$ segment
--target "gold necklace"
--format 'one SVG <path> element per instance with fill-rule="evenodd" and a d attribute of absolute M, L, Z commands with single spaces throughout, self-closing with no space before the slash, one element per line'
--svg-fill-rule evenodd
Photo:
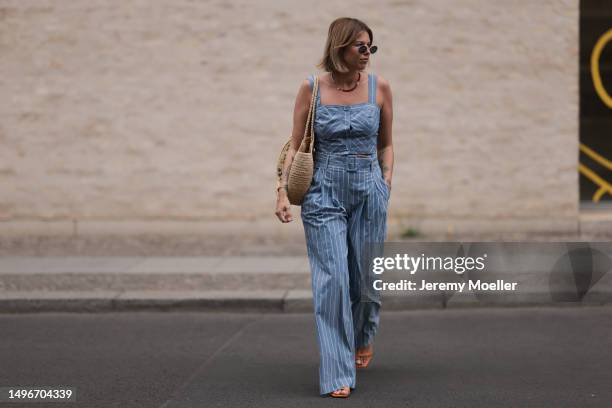
<path fill-rule="evenodd" d="M 358 73 L 358 77 L 355 85 L 350 89 L 346 90 L 340 87 L 337 87 L 337 90 L 345 92 L 350 92 L 354 90 L 359 86 L 360 81 L 360 77 L 361 75 L 359 71 Z M 336 83 L 336 81 L 334 78 L 333 73 L 330 73 L 331 76 L 334 83 Z"/>

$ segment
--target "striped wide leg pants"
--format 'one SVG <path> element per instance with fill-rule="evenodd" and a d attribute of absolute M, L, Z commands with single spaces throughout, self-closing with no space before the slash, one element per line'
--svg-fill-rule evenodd
<path fill-rule="evenodd" d="M 320 395 L 327 394 L 343 386 L 356 387 L 355 350 L 372 342 L 379 323 L 380 295 L 366 286 L 368 270 L 363 261 L 365 246 L 369 243 L 383 243 L 387 233 L 387 209 L 389 192 L 375 157 L 365 157 L 346 155 L 321 154 L 316 158 L 313 182 L 303 201 L 301 215 L 304 227 L 311 273 L 315 318 L 320 356 L 319 375 Z"/>

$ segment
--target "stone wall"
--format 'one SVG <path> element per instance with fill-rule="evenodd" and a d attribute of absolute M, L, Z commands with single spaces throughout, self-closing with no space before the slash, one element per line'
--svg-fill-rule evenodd
<path fill-rule="evenodd" d="M 411 227 L 423 232 L 500 231 L 575 231 L 578 220 L 578 0 L 512 1 L 461 0 L 365 1 L 199 1 L 5 0 L 0 5 L 0 218 L 4 233 L 46 234 L 50 231 L 73 234 L 94 225 L 93 231 L 124 223 L 140 226 L 176 223 L 177 231 L 187 225 L 206 234 L 208 222 L 256 225 L 255 233 L 300 234 L 299 207 L 292 207 L 296 222 L 284 226 L 274 217 L 275 160 L 282 145 L 291 133 L 293 105 L 300 82 L 316 69 L 330 21 L 345 14 L 362 19 L 372 27 L 379 52 L 373 56 L 370 70 L 388 79 L 393 90 L 395 163 L 389 219 L 392 233 Z"/>

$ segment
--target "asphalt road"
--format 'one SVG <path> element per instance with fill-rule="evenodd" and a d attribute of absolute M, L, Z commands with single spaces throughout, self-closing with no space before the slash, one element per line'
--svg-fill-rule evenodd
<path fill-rule="evenodd" d="M 308 407 L 348 405 L 355 407 L 611 407 L 612 401 L 612 307 L 546 308 L 429 310 L 410 312 L 383 312 L 373 360 L 369 368 L 358 372 L 357 387 L 347 401 L 318 396 L 318 358 L 313 316 L 309 314 L 247 314 L 180 312 L 150 312 L 83 314 L 56 313 L 0 315 L 0 386 L 76 386 L 76 403 L 0 403 L 0 407 L 165 407 Z"/>

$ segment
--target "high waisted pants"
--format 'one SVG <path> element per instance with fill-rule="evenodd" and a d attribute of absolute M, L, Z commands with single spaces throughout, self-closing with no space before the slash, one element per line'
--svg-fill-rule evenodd
<path fill-rule="evenodd" d="M 355 350 L 372 342 L 379 323 L 380 294 L 365 287 L 368 271 L 363 262 L 365 243 L 383 243 L 387 233 L 387 210 L 389 191 L 375 156 L 364 157 L 321 153 L 316 155 L 313 182 L 303 200 L 301 215 L 304 227 L 311 274 L 317 337 L 320 354 L 319 376 L 321 395 L 326 394 L 344 386 L 356 387 Z"/>

